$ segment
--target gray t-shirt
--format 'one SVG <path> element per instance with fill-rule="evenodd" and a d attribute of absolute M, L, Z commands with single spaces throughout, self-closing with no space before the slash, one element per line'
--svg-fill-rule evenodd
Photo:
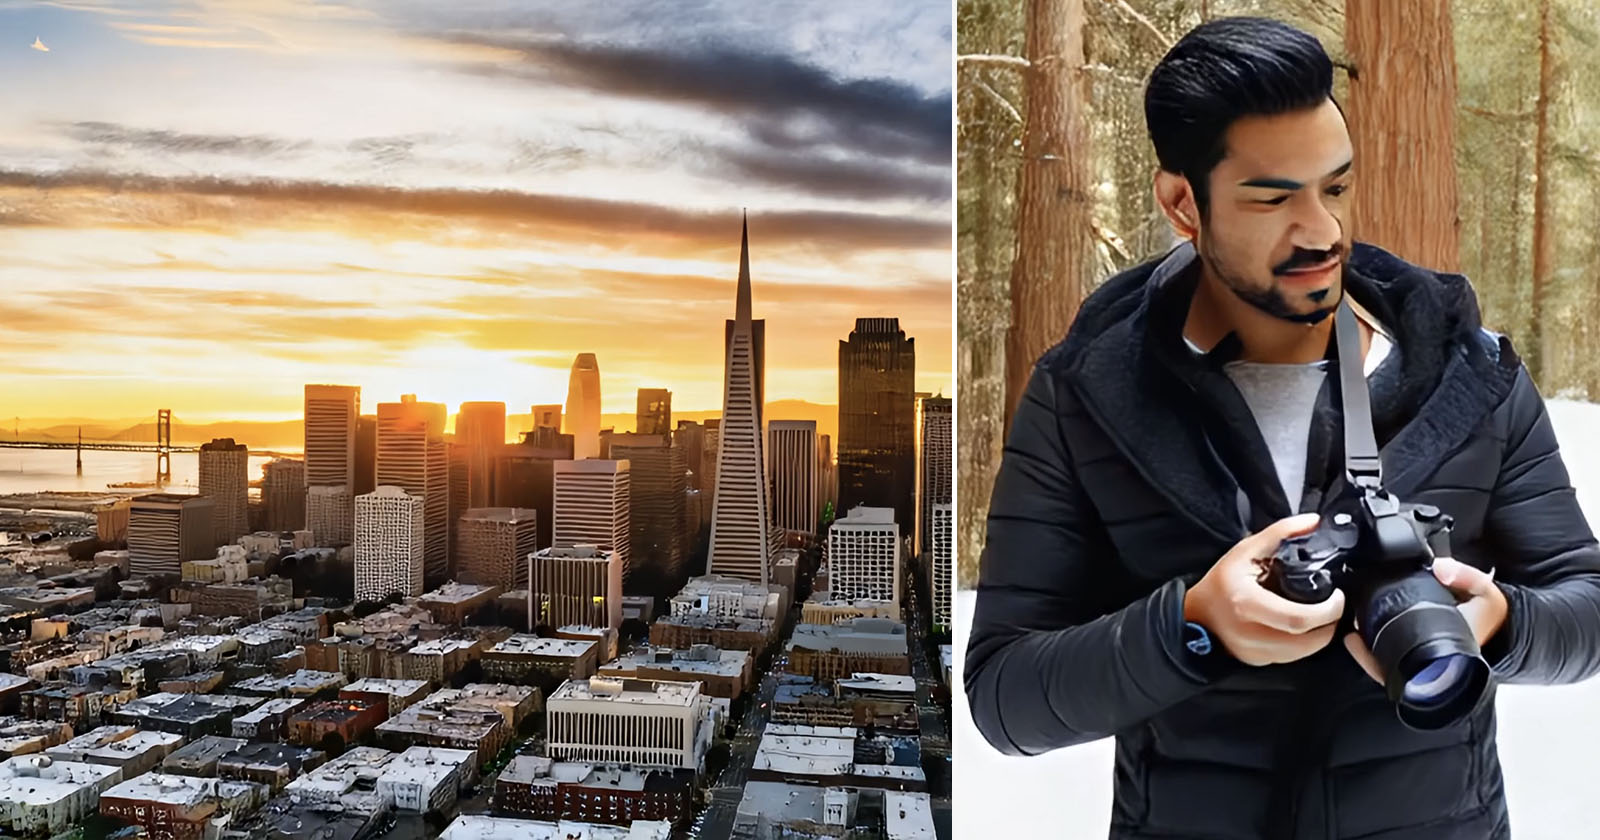
<path fill-rule="evenodd" d="M 1307 364 L 1281 364 L 1236 361 L 1225 364 L 1224 370 L 1241 393 L 1253 414 L 1274 462 L 1275 469 L 1292 510 L 1298 510 L 1303 491 L 1310 426 L 1316 398 L 1326 374 L 1324 365 L 1321 361 Z M 1364 365 L 1364 374 L 1370 376 L 1394 348 L 1385 328 L 1369 318 L 1362 317 L 1374 331 Z M 1188 346 L 1196 353 L 1204 352 L 1190 341 Z"/>

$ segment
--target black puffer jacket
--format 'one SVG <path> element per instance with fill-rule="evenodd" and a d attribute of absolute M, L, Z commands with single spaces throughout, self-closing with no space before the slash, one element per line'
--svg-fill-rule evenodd
<path fill-rule="evenodd" d="M 1192 248 L 1184 244 L 1163 259 L 1115 276 L 1087 300 L 1066 340 L 1039 360 L 1014 419 L 993 494 L 964 682 L 976 724 L 991 744 L 1010 754 L 1035 754 L 1112 735 L 1117 738 L 1112 838 L 1480 840 L 1510 836 L 1491 703 L 1460 724 L 1426 734 L 1403 727 L 1381 691 L 1337 641 L 1311 657 L 1287 665 L 1198 671 L 1182 645 L 1182 602 L 1186 589 L 1241 537 L 1291 513 L 1249 409 L 1220 367 L 1238 347 L 1230 340 L 1203 358 L 1182 345 L 1181 326 L 1197 276 Z M 1348 292 L 1393 331 L 1398 350 L 1369 379 L 1386 486 L 1403 501 L 1432 503 L 1455 518 L 1454 556 L 1494 572 L 1509 601 L 1508 621 L 1483 651 L 1500 682 L 1565 684 L 1600 671 L 1600 552 L 1571 489 L 1542 400 L 1507 341 L 1482 329 L 1474 296 L 1465 278 L 1418 269 L 1374 247 L 1358 244 L 1351 254 Z M 1343 474 L 1336 374 L 1329 373 L 1314 414 L 1302 511 L 1315 511 Z"/>

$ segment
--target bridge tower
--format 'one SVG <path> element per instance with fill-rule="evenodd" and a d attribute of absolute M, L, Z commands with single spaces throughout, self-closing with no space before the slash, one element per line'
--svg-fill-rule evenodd
<path fill-rule="evenodd" d="M 78 437 L 76 453 L 76 470 L 77 476 L 81 478 L 83 473 L 82 458 L 82 442 L 81 425 L 78 428 Z"/>
<path fill-rule="evenodd" d="M 157 436 L 157 486 L 164 486 L 172 480 L 170 461 L 171 437 L 171 409 L 166 409 L 158 409 Z"/>

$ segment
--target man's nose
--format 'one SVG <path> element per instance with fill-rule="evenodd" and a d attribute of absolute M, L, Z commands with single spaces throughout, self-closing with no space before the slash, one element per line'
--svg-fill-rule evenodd
<path fill-rule="evenodd" d="M 1340 219 L 1331 212 L 1317 194 L 1307 199 L 1297 203 L 1294 233 L 1291 241 L 1295 247 L 1309 251 L 1329 251 L 1337 247 L 1344 237 Z"/>

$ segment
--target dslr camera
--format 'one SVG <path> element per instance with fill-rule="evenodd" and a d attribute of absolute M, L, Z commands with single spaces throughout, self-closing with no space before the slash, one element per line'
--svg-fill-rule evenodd
<path fill-rule="evenodd" d="M 1377 447 L 1372 430 L 1370 399 L 1359 356 L 1359 337 L 1353 312 L 1345 301 L 1336 312 L 1336 334 L 1345 430 L 1346 490 L 1326 505 L 1316 531 L 1281 543 L 1262 583 L 1282 597 L 1302 603 L 1322 603 L 1336 587 L 1347 592 L 1347 613 L 1383 671 L 1385 690 L 1404 724 L 1420 730 L 1440 729 L 1467 717 L 1490 695 L 1492 676 L 1469 624 L 1458 610 L 1455 595 L 1435 578 L 1430 568 L 1435 557 L 1450 556 L 1451 518 L 1431 505 L 1401 503 L 1383 488 Z"/>

